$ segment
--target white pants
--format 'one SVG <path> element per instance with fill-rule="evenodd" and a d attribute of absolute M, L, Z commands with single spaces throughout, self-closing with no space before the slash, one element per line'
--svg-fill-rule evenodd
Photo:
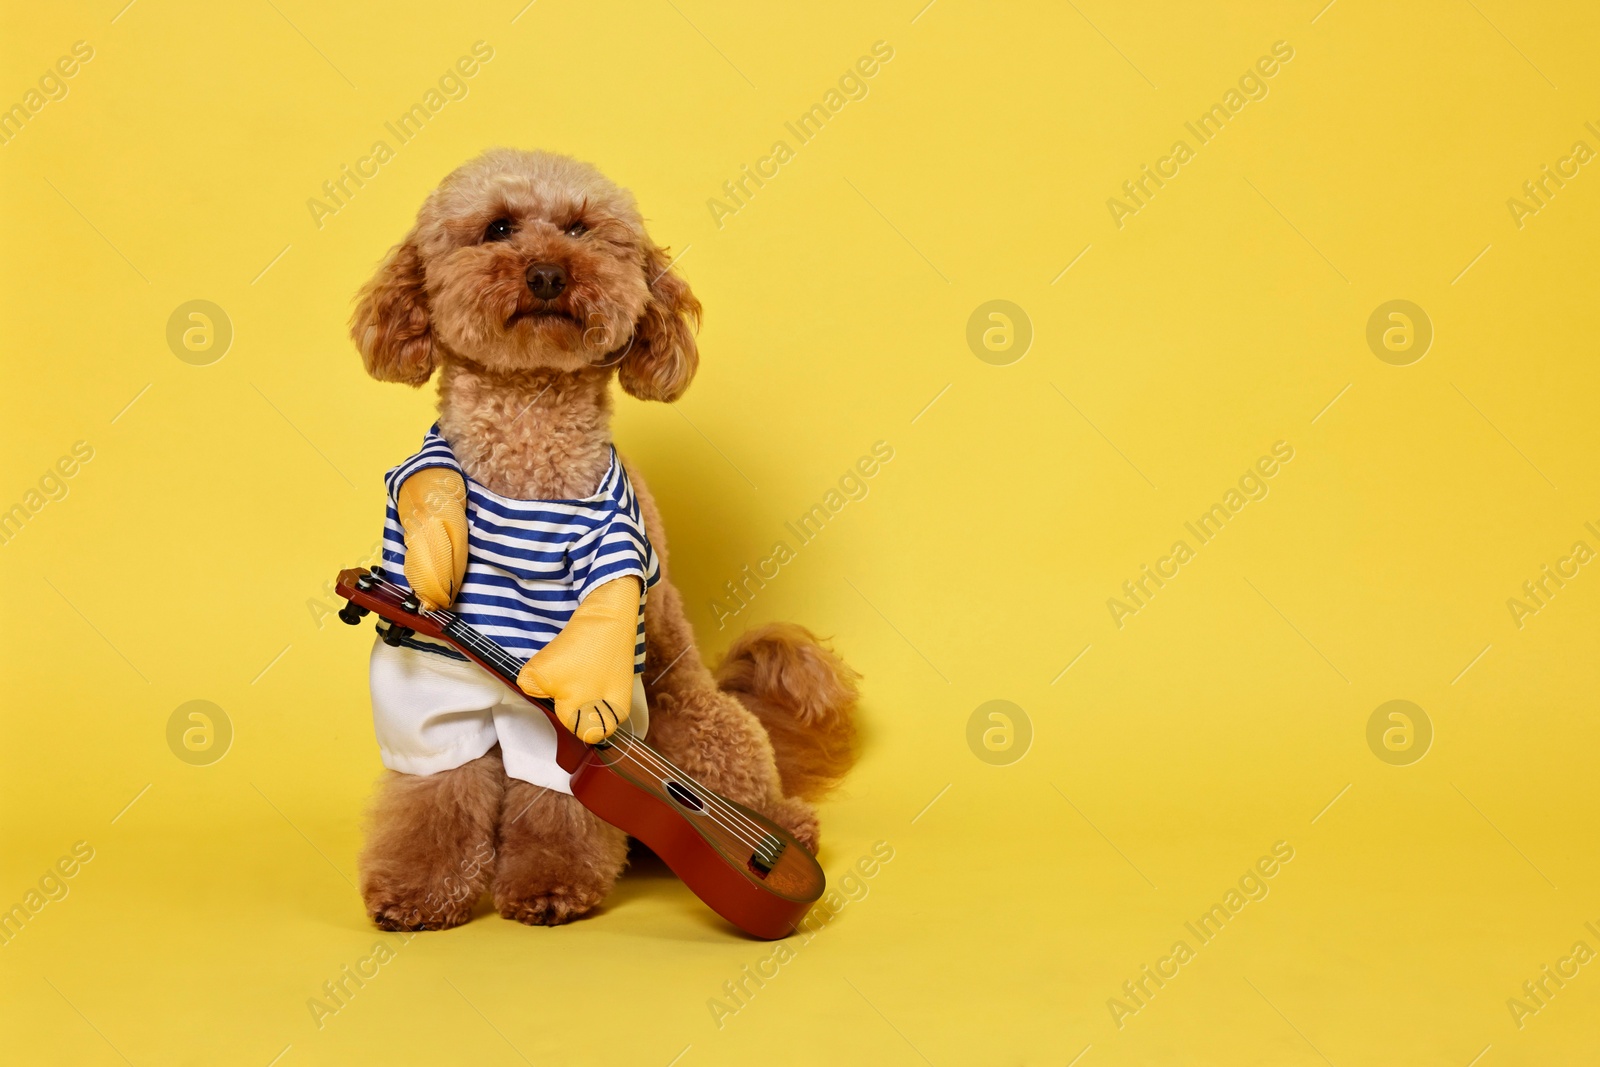
<path fill-rule="evenodd" d="M 570 795 L 570 775 L 556 763 L 556 728 L 543 711 L 510 690 L 502 681 L 474 663 L 408 647 L 391 647 L 379 639 L 374 644 L 370 664 L 370 686 L 376 736 L 384 766 L 403 773 L 425 775 L 456 768 L 487 753 L 498 741 L 501 747 L 506 775 Z M 648 712 L 640 674 L 635 676 L 632 707 L 621 728 L 642 738 L 648 729 Z"/>

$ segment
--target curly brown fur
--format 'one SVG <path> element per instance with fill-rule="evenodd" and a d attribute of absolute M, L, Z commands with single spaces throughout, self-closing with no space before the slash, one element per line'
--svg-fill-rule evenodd
<path fill-rule="evenodd" d="M 627 836 L 588 811 L 574 797 L 513 779 L 505 790 L 500 823 L 500 851 L 491 887 L 495 906 L 502 916 L 532 925 L 558 925 L 584 915 L 606 898 L 627 860 Z"/>
<path fill-rule="evenodd" d="M 666 251 L 649 238 L 632 196 L 585 163 L 544 153 L 496 149 L 457 169 L 427 198 L 412 229 L 361 292 L 350 330 L 370 374 L 382 380 L 421 385 L 438 370 L 440 428 L 469 477 L 501 495 L 523 499 L 571 499 L 593 493 L 610 460 L 610 377 L 638 399 L 673 401 L 685 391 L 699 366 L 694 334 L 702 308 Z M 726 692 L 705 666 L 668 568 L 665 532 L 645 481 L 628 468 L 663 575 L 647 596 L 645 680 L 653 745 L 704 784 L 771 816 L 814 849 L 818 839 L 817 815 L 807 800 L 846 768 L 853 753 L 854 672 L 800 629 L 774 631 L 737 646 Z M 492 817 L 499 836 L 492 883 L 495 905 L 505 916 L 538 925 L 563 922 L 585 913 L 605 897 L 625 863 L 625 837 L 566 796 L 506 778 L 498 763 Z M 413 921 L 416 928 L 466 921 L 471 904 L 426 913 L 415 902 L 455 857 L 430 848 L 405 849 L 413 826 L 449 823 L 418 809 L 455 794 L 424 783 L 457 779 L 464 768 L 423 779 L 389 778 L 374 813 L 371 841 L 363 859 L 363 885 L 374 884 L 368 907 L 378 921 Z M 533 267 L 559 267 L 568 283 L 554 298 L 537 297 L 528 278 Z"/>
<path fill-rule="evenodd" d="M 486 755 L 454 769 L 427 776 L 385 772 L 369 814 L 367 840 L 359 861 L 361 889 L 369 917 L 379 926 L 391 930 L 445 929 L 467 922 L 494 869 L 496 831 L 505 779 L 498 747 Z"/>
<path fill-rule="evenodd" d="M 720 688 L 734 695 L 759 718 L 774 746 L 784 791 L 813 801 L 821 799 L 851 769 L 858 755 L 854 715 L 859 675 L 805 628 L 794 623 L 771 623 L 737 637 L 714 674 Z"/>

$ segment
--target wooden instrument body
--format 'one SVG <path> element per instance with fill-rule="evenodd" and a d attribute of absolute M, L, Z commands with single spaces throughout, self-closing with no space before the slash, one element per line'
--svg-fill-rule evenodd
<path fill-rule="evenodd" d="M 738 928 L 760 939 L 788 937 L 825 888 L 825 876 L 813 856 L 791 833 L 768 818 L 699 786 L 638 739 L 627 738 L 590 747 L 560 724 L 550 701 L 525 695 L 516 684 L 510 656 L 456 621 L 450 612 L 423 613 L 396 587 L 355 568 L 339 572 L 336 591 L 356 608 L 340 612 L 345 622 L 357 623 L 368 610 L 398 626 L 446 642 L 470 658 L 548 716 L 557 732 L 557 763 L 571 774 L 572 793 L 589 811 L 644 843 L 707 905 Z"/>

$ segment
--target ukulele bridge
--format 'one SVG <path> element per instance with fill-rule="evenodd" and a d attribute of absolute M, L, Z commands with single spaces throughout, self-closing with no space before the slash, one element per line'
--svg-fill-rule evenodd
<path fill-rule="evenodd" d="M 763 877 L 770 873 L 787 844 L 772 835 L 765 835 L 753 852 L 748 862 L 753 871 Z"/>

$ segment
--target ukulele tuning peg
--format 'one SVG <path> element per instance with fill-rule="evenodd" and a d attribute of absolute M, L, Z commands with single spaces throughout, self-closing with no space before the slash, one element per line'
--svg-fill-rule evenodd
<path fill-rule="evenodd" d="M 407 596 L 401 604 L 402 610 L 413 614 L 421 612 L 421 605 L 417 596 L 414 593 Z"/>
<path fill-rule="evenodd" d="M 376 575 L 370 572 L 361 574 L 356 580 L 356 587 L 363 591 L 370 591 L 376 583 Z"/>
<path fill-rule="evenodd" d="M 349 625 L 358 625 L 365 616 L 369 614 L 369 610 L 351 601 L 347 602 L 338 612 L 338 617 L 345 623 Z"/>
<path fill-rule="evenodd" d="M 399 647 L 405 639 L 411 637 L 415 631 L 392 623 L 387 627 L 379 630 L 383 642 L 391 647 Z"/>

